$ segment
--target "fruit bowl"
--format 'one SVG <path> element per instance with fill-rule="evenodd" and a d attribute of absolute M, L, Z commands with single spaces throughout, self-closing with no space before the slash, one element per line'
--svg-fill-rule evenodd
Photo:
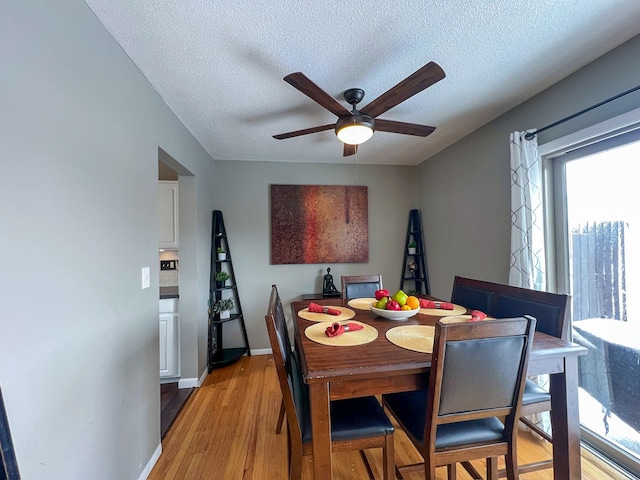
<path fill-rule="evenodd" d="M 373 303 L 370 306 L 370 310 L 377 315 L 390 320 L 399 321 L 405 320 L 415 315 L 419 312 L 420 308 L 418 308 L 411 310 L 390 310 L 375 308 Z"/>

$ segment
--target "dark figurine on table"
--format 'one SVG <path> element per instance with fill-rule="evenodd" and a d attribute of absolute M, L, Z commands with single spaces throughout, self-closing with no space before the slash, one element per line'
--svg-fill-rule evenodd
<path fill-rule="evenodd" d="M 341 294 L 336 288 L 333 282 L 333 278 L 330 272 L 330 268 L 327 268 L 327 273 L 324 277 L 323 286 L 323 295 L 331 296 L 335 296 Z"/>

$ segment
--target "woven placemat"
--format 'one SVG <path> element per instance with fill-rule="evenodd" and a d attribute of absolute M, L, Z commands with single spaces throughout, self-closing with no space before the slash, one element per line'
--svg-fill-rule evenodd
<path fill-rule="evenodd" d="M 341 321 L 340 324 L 349 323 L 356 323 L 363 326 L 362 330 L 353 331 L 344 333 L 335 337 L 330 337 L 326 336 L 325 331 L 328 325 L 325 323 L 317 323 L 306 328 L 304 333 L 306 337 L 313 341 L 324 345 L 335 346 L 355 346 L 373 342 L 378 336 L 378 331 L 372 326 L 356 321 L 349 322 Z"/>
<path fill-rule="evenodd" d="M 433 326 L 419 325 L 408 325 L 391 328 L 386 333 L 386 338 L 395 345 L 406 349 L 423 353 L 432 353 L 435 329 Z"/>
<path fill-rule="evenodd" d="M 312 321 L 317 322 L 331 322 L 345 320 L 355 317 L 355 312 L 349 308 L 337 306 L 327 306 L 323 305 L 323 306 L 342 311 L 341 314 L 336 316 L 322 313 L 309 312 L 308 308 L 305 308 L 299 311 L 298 314 L 301 318 Z"/>
<path fill-rule="evenodd" d="M 348 305 L 353 308 L 355 308 L 361 310 L 370 310 L 370 306 L 373 302 L 377 302 L 375 298 L 355 298 L 357 299 L 352 299 L 348 301 Z"/>
<path fill-rule="evenodd" d="M 438 316 L 445 316 L 460 315 L 466 312 L 468 310 L 464 307 L 459 305 L 454 305 L 453 310 L 433 309 L 421 308 L 419 312 L 421 314 L 431 315 Z"/>

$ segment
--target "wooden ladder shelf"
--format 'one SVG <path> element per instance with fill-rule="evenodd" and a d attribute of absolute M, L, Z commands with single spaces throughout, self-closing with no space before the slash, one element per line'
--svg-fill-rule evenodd
<path fill-rule="evenodd" d="M 214 209 L 212 224 L 210 284 L 208 322 L 208 368 L 209 374 L 215 368 L 227 365 L 234 362 L 244 355 L 251 355 L 248 340 L 240 299 L 238 294 L 237 279 L 234 272 L 230 248 L 221 211 Z M 238 322 L 241 328 L 243 346 L 231 348 L 224 347 L 224 328 L 229 327 L 230 322 Z M 214 305 L 219 301 L 225 299 L 232 299 L 234 306 L 229 318 L 221 318 L 221 313 L 215 312 Z M 216 281 L 216 275 L 221 272 L 226 272 L 230 277 L 226 282 Z M 224 250 L 226 254 L 225 258 L 219 258 L 218 249 Z"/>
<path fill-rule="evenodd" d="M 414 209 L 409 212 L 409 217 L 401 275 L 400 289 L 409 294 L 430 294 L 430 289 L 427 269 L 426 264 L 426 257 L 424 245 L 424 238 L 419 210 Z M 410 253 L 409 245 L 415 243 L 415 253 Z M 405 291 L 405 282 L 409 282 L 409 286 L 414 287 Z"/>

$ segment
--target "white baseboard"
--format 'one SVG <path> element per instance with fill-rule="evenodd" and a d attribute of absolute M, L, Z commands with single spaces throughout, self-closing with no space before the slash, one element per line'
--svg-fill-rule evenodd
<path fill-rule="evenodd" d="M 206 366 L 200 377 L 198 380 L 197 386 L 200 387 L 203 383 L 205 381 L 207 374 L 208 376 L 208 370 Z"/>
<path fill-rule="evenodd" d="M 261 355 L 272 354 L 272 349 L 270 348 L 266 349 L 259 349 L 251 350 L 251 355 Z"/>
<path fill-rule="evenodd" d="M 161 442 L 154 452 L 152 456 L 147 464 L 139 476 L 138 480 L 146 480 L 150 474 L 152 470 L 160 456 L 162 452 L 162 447 Z"/>
<path fill-rule="evenodd" d="M 201 386 L 205 379 L 208 374 L 208 371 L 205 367 L 205 369 L 199 378 L 183 378 L 179 379 L 178 384 L 178 389 L 191 388 L 197 388 Z"/>
<path fill-rule="evenodd" d="M 178 388 L 181 389 L 190 388 L 194 388 L 198 387 L 198 379 L 196 378 L 180 378 L 178 382 Z"/>

